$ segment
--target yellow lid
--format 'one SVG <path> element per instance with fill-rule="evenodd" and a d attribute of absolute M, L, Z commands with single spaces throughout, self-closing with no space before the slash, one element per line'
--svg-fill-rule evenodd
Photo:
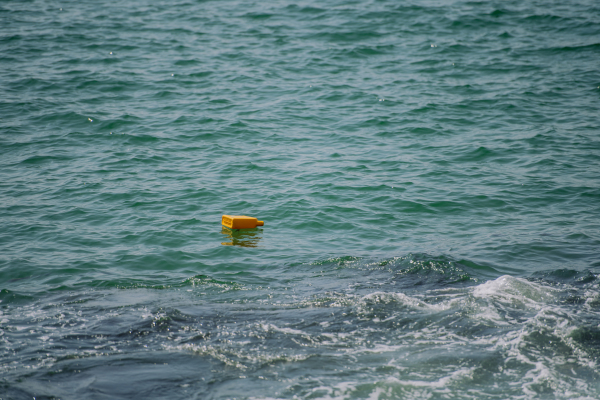
<path fill-rule="evenodd" d="M 252 229 L 258 226 L 263 226 L 265 221 L 260 221 L 256 218 L 245 216 L 223 215 L 222 218 L 222 225 L 223 225 L 231 229 Z"/>

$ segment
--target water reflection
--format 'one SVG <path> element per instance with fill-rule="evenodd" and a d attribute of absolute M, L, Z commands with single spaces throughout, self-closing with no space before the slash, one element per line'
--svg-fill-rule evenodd
<path fill-rule="evenodd" d="M 223 226 L 221 233 L 225 235 L 228 242 L 221 242 L 222 245 L 230 246 L 253 247 L 258 247 L 259 242 L 262 238 L 263 229 L 257 228 L 251 229 L 232 230 Z"/>

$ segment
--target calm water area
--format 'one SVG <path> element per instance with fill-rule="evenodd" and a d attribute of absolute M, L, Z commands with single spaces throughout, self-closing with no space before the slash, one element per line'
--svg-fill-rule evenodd
<path fill-rule="evenodd" d="M 270 1 L 199 0 L 149 1 L 0 0 L 0 399 L 547 399 L 600 399 L 600 4 L 596 0 L 550 1 L 386 0 Z M 254 230 L 231 231 L 221 226 L 222 214 L 250 215 L 266 222 Z"/>

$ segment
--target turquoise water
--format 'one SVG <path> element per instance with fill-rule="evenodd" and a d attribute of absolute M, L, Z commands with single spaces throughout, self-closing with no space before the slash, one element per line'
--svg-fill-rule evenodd
<path fill-rule="evenodd" d="M 250 2 L 228 1 L 0 1 L 0 399 L 397 399 L 594 399 L 600 397 L 600 6 L 594 1 L 352 1 Z M 234 232 L 221 228 L 221 214 L 247 214 L 265 221 L 264 228 Z"/>

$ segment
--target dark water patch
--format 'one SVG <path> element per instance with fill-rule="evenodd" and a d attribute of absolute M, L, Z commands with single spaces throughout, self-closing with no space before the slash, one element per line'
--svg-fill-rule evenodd
<path fill-rule="evenodd" d="M 2 305 L 0 307 L 5 308 L 8 306 L 23 304 L 25 304 L 33 300 L 33 296 L 28 295 L 14 292 L 8 289 L 4 288 L 0 290 L 0 301 Z M 14 278 L 6 282 L 8 283 L 15 282 L 15 280 L 27 279 L 31 277 L 21 277 L 23 278 Z"/>
<path fill-rule="evenodd" d="M 600 51 L 600 43 L 594 43 L 592 44 L 586 44 L 578 46 L 571 46 L 555 47 L 542 49 L 542 53 L 548 53 L 553 54 L 558 53 L 562 54 L 563 53 L 569 54 L 570 53 L 581 53 L 590 52 L 596 54 Z"/>
<path fill-rule="evenodd" d="M 326 12 L 326 9 L 320 8 L 321 7 L 309 6 L 300 6 L 295 4 L 291 4 L 286 6 L 285 9 L 295 13 L 314 15 L 322 14 Z"/>
<path fill-rule="evenodd" d="M 449 24 L 449 28 L 453 30 L 466 30 L 468 31 L 481 29 L 485 28 L 486 29 L 502 28 L 505 24 L 500 21 L 494 19 L 484 18 L 477 17 L 469 15 L 463 15 L 458 19 L 454 20 Z"/>
<path fill-rule="evenodd" d="M 488 15 L 497 18 L 511 14 L 511 11 L 504 9 L 497 9 L 493 11 Z"/>
<path fill-rule="evenodd" d="M 596 327 L 588 326 L 590 327 L 581 327 L 574 330 L 569 336 L 582 348 L 586 348 L 586 352 L 590 352 L 596 357 L 600 356 L 600 330 Z"/>
<path fill-rule="evenodd" d="M 73 159 L 72 157 L 62 156 L 37 155 L 27 158 L 21 162 L 22 164 L 37 165 L 42 165 L 55 162 L 62 162 L 69 161 Z"/>
<path fill-rule="evenodd" d="M 477 264 L 470 262 L 464 264 L 445 257 L 432 257 L 424 255 L 415 255 L 409 259 L 407 263 L 404 263 L 402 270 L 397 272 L 396 279 L 406 277 L 410 277 L 412 281 L 407 286 L 411 285 L 420 286 L 425 284 L 444 285 L 452 285 L 461 283 L 478 282 L 476 275 L 471 276 L 467 271 Z"/>
<path fill-rule="evenodd" d="M 533 279 L 555 284 L 562 283 L 560 284 L 582 285 L 591 283 L 597 279 L 597 273 L 595 274 L 588 270 L 583 271 L 564 268 L 566 269 L 562 269 L 549 271 L 542 272 L 544 271 L 537 272 L 532 275 Z"/>

